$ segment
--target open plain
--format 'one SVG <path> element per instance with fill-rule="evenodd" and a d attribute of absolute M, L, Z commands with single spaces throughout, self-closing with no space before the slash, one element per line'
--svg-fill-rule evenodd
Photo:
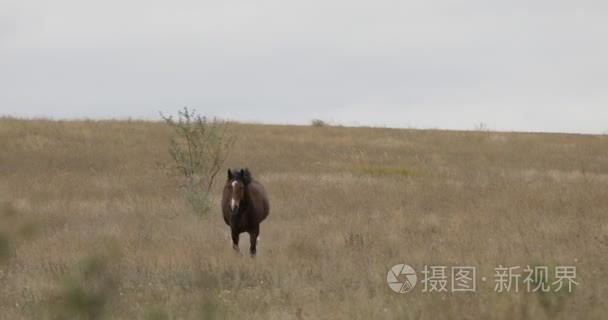
<path fill-rule="evenodd" d="M 127 121 L 57 121 L 2 118 L 0 122 L 0 319 L 86 318 L 129 319 L 189 319 L 212 318 L 269 319 L 441 319 L 466 318 L 604 319 L 608 308 L 603 300 L 608 294 L 608 136 L 470 131 L 452 131 L 326 126 L 289 126 L 233 123 L 229 128 L 237 140 L 214 185 L 213 209 L 206 216 L 195 215 L 178 192 L 178 182 L 159 167 L 159 161 L 167 161 L 168 128 L 161 122 Z M 248 236 L 242 234 L 240 255 L 232 251 L 228 229 L 221 217 L 219 201 L 227 167 L 247 167 L 266 188 L 270 198 L 270 216 L 262 223 L 257 258 L 247 256 Z M 519 292 L 495 292 L 495 268 L 519 266 L 521 273 L 526 266 L 549 266 L 551 282 L 555 266 L 576 266 L 576 283 L 571 292 L 527 292 L 522 277 L 519 281 Z M 476 266 L 477 292 L 423 292 L 421 271 L 424 266 Z M 390 267 L 405 262 L 417 271 L 418 285 L 409 293 L 392 292 L 386 282 Z"/>

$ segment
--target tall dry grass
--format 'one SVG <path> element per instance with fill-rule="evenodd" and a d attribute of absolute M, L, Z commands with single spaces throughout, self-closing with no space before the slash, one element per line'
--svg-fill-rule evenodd
<path fill-rule="evenodd" d="M 219 208 L 203 219 L 192 214 L 175 189 L 176 184 L 156 166 L 158 160 L 167 160 L 167 129 L 163 124 L 134 121 L 63 121 L 4 119 L 0 119 L 0 235 L 7 239 L 4 251 L 0 242 L 0 319 L 84 317 L 171 319 L 226 318 L 283 319 L 350 318 L 472 318 L 510 319 L 515 318 L 603 319 L 608 309 L 602 299 L 608 295 L 608 284 L 605 280 L 608 246 L 608 136 L 479 132 L 457 132 L 368 128 L 305 127 L 234 124 L 233 131 L 239 139 L 226 164 L 231 167 L 246 165 L 267 188 L 271 201 L 271 214 L 262 226 L 257 259 L 232 252 L 227 228 L 220 216 Z M 386 275 L 392 265 L 406 262 L 420 272 L 422 265 L 476 265 L 478 275 L 491 279 L 497 265 L 576 265 L 578 286 L 572 294 L 495 293 L 491 281 L 479 282 L 477 293 L 423 293 L 419 287 L 406 294 L 393 293 L 386 284 Z M 214 186 L 218 200 L 223 181 Z M 246 235 L 240 245 L 248 246 Z"/>

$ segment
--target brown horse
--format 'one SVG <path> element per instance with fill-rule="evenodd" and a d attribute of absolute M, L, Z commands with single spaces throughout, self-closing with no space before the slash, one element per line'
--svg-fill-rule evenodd
<path fill-rule="evenodd" d="M 231 236 L 234 250 L 239 251 L 239 235 L 244 232 L 249 233 L 250 239 L 250 252 L 252 256 L 256 254 L 256 249 L 257 241 L 260 230 L 259 225 L 269 215 L 269 202 L 267 194 L 263 186 L 258 182 L 253 179 L 249 170 L 246 168 L 241 170 L 233 169 L 228 171 L 228 178 L 223 191 L 222 200 L 222 212 L 225 223 L 231 227 Z"/>

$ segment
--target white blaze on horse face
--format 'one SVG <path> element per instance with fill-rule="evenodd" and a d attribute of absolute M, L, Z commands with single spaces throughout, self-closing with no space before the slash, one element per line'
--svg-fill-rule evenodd
<path fill-rule="evenodd" d="M 231 199 L 230 207 L 232 211 L 234 211 L 236 206 L 236 202 L 233 196 Z M 237 181 L 234 181 L 231 183 L 232 185 L 233 190 L 236 186 L 237 184 Z"/>

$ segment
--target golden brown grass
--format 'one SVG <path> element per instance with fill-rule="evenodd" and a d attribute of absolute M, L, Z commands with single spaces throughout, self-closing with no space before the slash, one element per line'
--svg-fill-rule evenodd
<path fill-rule="evenodd" d="M 271 214 L 262 225 L 257 259 L 233 253 L 219 207 L 203 219 L 193 214 L 175 189 L 176 183 L 155 166 L 158 160 L 167 160 L 167 128 L 161 123 L 130 121 L 57 121 L 0 119 L 0 234 L 8 239 L 9 249 L 0 250 L 0 319 L 45 318 L 64 314 L 79 303 L 96 312 L 99 305 L 106 318 L 192 319 L 205 317 L 271 319 L 374 318 L 501 318 L 605 318 L 608 309 L 602 299 L 608 295 L 606 276 L 608 260 L 608 136 L 479 132 L 458 132 L 370 128 L 306 127 L 234 124 L 233 131 L 240 139 L 225 165 L 250 167 L 255 177 L 267 187 L 271 200 Z M 478 283 L 478 293 L 423 293 L 418 285 L 411 293 L 395 294 L 386 285 L 387 270 L 396 263 L 408 263 L 419 271 L 423 265 L 476 265 L 478 275 L 492 280 L 495 266 L 576 265 L 578 286 L 572 294 L 494 293 L 492 281 Z M 224 177 L 214 186 L 219 199 Z M 240 246 L 245 253 L 248 239 L 245 234 Z"/>

